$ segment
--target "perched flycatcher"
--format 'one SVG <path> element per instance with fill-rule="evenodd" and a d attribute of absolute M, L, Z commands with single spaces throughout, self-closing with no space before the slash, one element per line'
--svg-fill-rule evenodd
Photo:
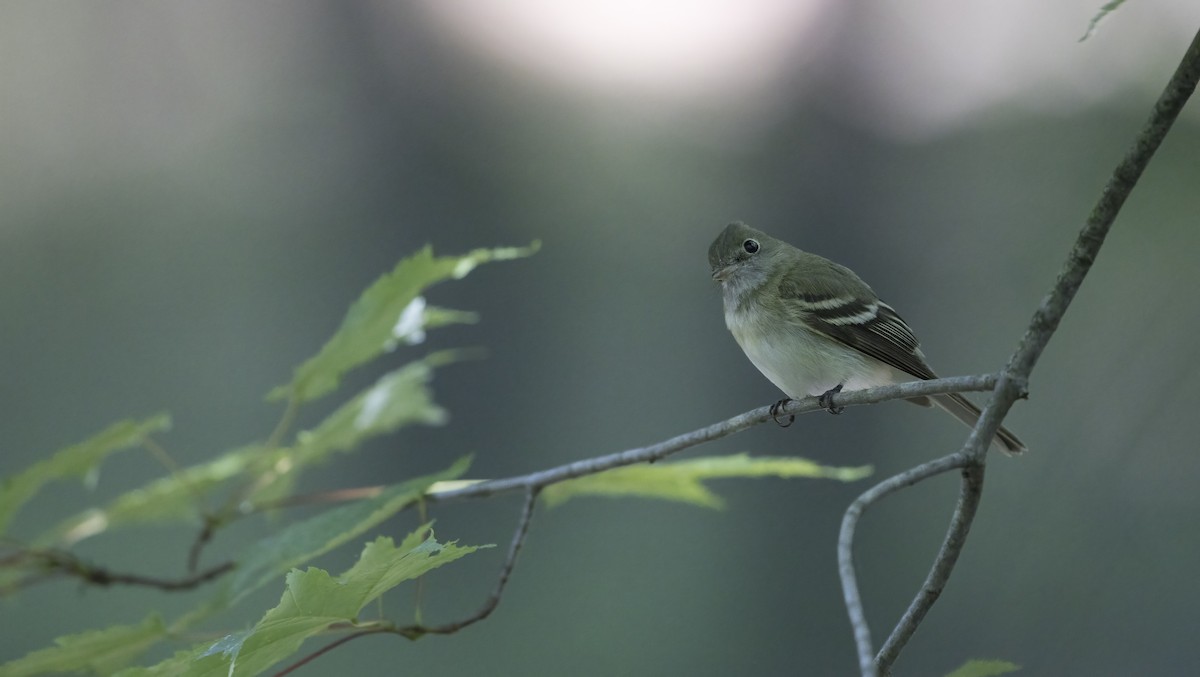
<path fill-rule="evenodd" d="M 833 393 L 938 377 L 927 364 L 914 334 L 902 318 L 851 270 L 820 256 L 800 250 L 737 221 L 727 226 L 710 246 L 708 254 L 713 279 L 720 283 L 723 293 L 726 325 L 752 363 L 790 398 L 821 395 L 826 402 Z M 907 401 L 925 406 L 936 405 L 973 428 L 981 410 L 958 393 L 912 398 Z M 1013 433 L 1001 427 L 991 444 L 1009 454 L 1021 453 L 1027 448 Z"/>

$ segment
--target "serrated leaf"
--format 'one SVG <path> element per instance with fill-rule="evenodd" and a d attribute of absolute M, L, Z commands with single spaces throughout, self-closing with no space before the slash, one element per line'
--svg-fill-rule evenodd
<path fill-rule="evenodd" d="M 296 652 L 305 639 L 327 630 L 335 624 L 354 625 L 362 608 L 397 585 L 487 546 L 458 546 L 455 542 L 440 543 L 431 536 L 427 524 L 415 530 L 397 547 L 391 538 L 381 537 L 366 545 L 358 561 L 348 570 L 336 579 L 322 569 L 293 570 L 286 576 L 286 587 L 278 606 L 268 611 L 251 630 L 229 635 L 216 642 L 197 646 L 153 667 L 123 672 L 120 677 L 249 677 L 258 674 Z"/>
<path fill-rule="evenodd" d="M 386 374 L 374 384 L 337 409 L 313 429 L 300 432 L 293 447 L 277 450 L 281 462 L 258 480 L 256 489 L 245 499 L 251 504 L 269 503 L 290 494 L 301 472 L 307 467 L 325 460 L 334 453 L 352 451 L 370 438 L 393 432 L 400 427 L 411 424 L 442 425 L 448 418 L 446 411 L 435 403 L 428 387 L 435 368 L 457 360 L 467 355 L 466 351 L 440 351 Z"/>
<path fill-rule="evenodd" d="M 1013 663 L 1001 660 L 980 660 L 976 659 L 969 661 L 951 673 L 946 677 L 994 677 L 1017 671 L 1021 668 Z"/>
<path fill-rule="evenodd" d="M 12 519 L 23 504 L 32 498 L 45 484 L 55 480 L 74 476 L 83 478 L 95 472 L 99 464 L 110 454 L 138 446 L 147 435 L 169 429 L 171 419 L 163 413 L 139 422 L 128 420 L 118 422 L 84 441 L 58 451 L 50 458 L 33 465 L 17 475 L 0 480 L 0 534 L 5 533 Z"/>
<path fill-rule="evenodd" d="M 1125 0 L 1112 0 L 1102 6 L 1089 22 L 1084 34 L 1079 40 L 1080 43 L 1086 40 L 1094 34 L 1100 22 L 1123 4 Z"/>
<path fill-rule="evenodd" d="M 420 293 L 431 285 L 448 278 L 461 278 L 479 264 L 489 261 L 510 259 L 532 255 L 540 245 L 536 242 L 525 248 L 478 249 L 462 256 L 436 257 L 429 246 L 400 262 L 394 269 L 377 280 L 351 306 L 337 331 L 316 355 L 297 367 L 290 384 L 275 388 L 268 396 L 272 401 L 291 397 L 297 403 L 313 400 L 335 389 L 345 373 L 391 349 L 400 341 L 418 342 L 424 330 L 434 324 L 470 320 L 473 316 L 453 311 L 426 312 Z"/>
<path fill-rule="evenodd" d="M 792 457 L 765 457 L 753 458 L 743 453 L 728 456 L 706 457 L 677 462 L 635 465 L 618 468 L 593 475 L 573 479 L 546 487 L 542 494 L 549 506 L 555 506 L 572 497 L 586 495 L 613 496 L 634 496 L 679 501 L 712 508 L 723 508 L 723 500 L 708 489 L 702 482 L 709 479 L 742 477 L 819 478 L 854 481 L 870 475 L 871 466 L 851 467 L 823 466 L 807 459 Z"/>
<path fill-rule="evenodd" d="M 0 677 L 19 677 L 87 671 L 103 675 L 111 674 L 135 659 L 166 634 L 166 629 L 158 613 L 152 613 L 137 625 L 121 625 L 60 637 L 55 640 L 56 646 L 35 651 L 22 658 L 0 665 Z"/>
<path fill-rule="evenodd" d="M 445 471 L 415 479 L 389 488 L 374 497 L 328 510 L 307 520 L 291 524 L 276 535 L 258 542 L 240 559 L 230 583 L 229 595 L 231 604 L 282 574 L 345 543 L 392 516 L 401 509 L 415 501 L 435 482 L 456 479 L 466 472 L 470 459 L 465 457 Z"/>
<path fill-rule="evenodd" d="M 65 547 L 119 526 L 171 522 L 197 522 L 199 512 L 198 499 L 262 462 L 266 453 L 260 445 L 251 445 L 230 451 L 211 461 L 186 468 L 172 475 L 155 480 L 143 486 L 120 495 L 103 508 L 92 508 L 66 520 L 34 540 L 35 545 Z"/>

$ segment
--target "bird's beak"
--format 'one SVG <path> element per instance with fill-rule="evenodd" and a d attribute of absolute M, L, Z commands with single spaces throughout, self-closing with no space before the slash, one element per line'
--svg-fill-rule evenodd
<path fill-rule="evenodd" d="M 725 282 L 732 274 L 734 269 L 734 265 L 727 265 L 720 267 L 714 268 L 712 272 L 712 279 L 718 282 Z"/>

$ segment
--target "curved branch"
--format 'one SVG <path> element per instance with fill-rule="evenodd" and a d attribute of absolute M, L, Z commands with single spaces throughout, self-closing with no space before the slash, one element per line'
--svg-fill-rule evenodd
<path fill-rule="evenodd" d="M 181 578 L 171 579 L 130 573 L 116 572 L 106 568 L 90 564 L 69 553 L 55 550 L 31 549 L 21 551 L 0 561 L 0 566 L 12 566 L 35 567 L 43 570 L 45 575 L 35 580 L 45 580 L 56 575 L 75 577 L 86 583 L 100 586 L 127 585 L 154 588 L 165 591 L 180 591 L 192 589 L 217 578 L 233 570 L 236 565 L 232 560 Z M 13 587 L 24 587 L 19 580 Z"/>
<path fill-rule="evenodd" d="M 345 635 L 317 650 L 307 655 L 274 674 L 273 677 L 283 677 L 291 673 L 327 653 L 353 640 L 366 636 L 384 633 L 394 633 L 393 629 L 386 627 L 380 627 L 363 630 Z"/>
<path fill-rule="evenodd" d="M 963 466 L 959 498 L 942 546 L 922 587 L 874 660 L 881 674 L 887 674 L 900 651 L 916 631 L 926 614 L 942 593 L 964 545 L 981 499 L 986 465 L 982 463 L 972 462 Z"/>
<path fill-rule="evenodd" d="M 507 554 L 494 589 L 482 606 L 471 616 L 449 623 L 438 626 L 415 625 L 394 629 L 396 633 L 414 640 L 426 634 L 452 634 L 464 628 L 487 618 L 498 606 L 528 532 L 540 490 L 532 487 L 527 493 Z"/>
<path fill-rule="evenodd" d="M 852 547 L 857 524 L 862 514 L 869 506 L 890 494 L 929 478 L 965 465 L 970 459 L 961 453 L 957 453 L 926 462 L 889 478 L 877 484 L 858 497 L 845 512 L 839 534 L 837 553 L 839 574 L 843 588 L 844 602 L 847 608 L 854 633 L 860 668 L 864 676 L 875 674 L 875 660 L 874 651 L 859 591 L 853 562 Z"/>
<path fill-rule="evenodd" d="M 1198 31 L 1130 149 L 1116 168 L 1089 216 L 1050 291 L 1041 302 L 1018 346 L 996 383 L 993 394 L 960 453 L 966 460 L 962 491 L 943 545 L 924 584 L 876 658 L 868 663 L 863 658 L 870 653 L 870 643 L 851 565 L 848 578 L 842 577 L 848 611 L 854 624 L 862 675 L 888 674 L 891 666 L 943 589 L 968 535 L 981 495 L 985 457 L 991 440 L 1013 403 L 1025 395 L 1028 378 L 1091 267 L 1121 208 L 1200 80 L 1200 35 Z M 843 524 L 843 537 L 847 521 L 856 522 L 864 503 L 851 521 L 852 505 Z M 845 552 L 848 558 L 850 544 L 839 541 L 839 557 Z M 849 538 L 854 536 L 851 522 Z"/>

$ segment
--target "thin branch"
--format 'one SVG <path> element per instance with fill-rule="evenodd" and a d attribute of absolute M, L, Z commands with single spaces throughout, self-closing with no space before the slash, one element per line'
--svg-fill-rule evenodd
<path fill-rule="evenodd" d="M 189 549 L 187 564 L 187 571 L 192 572 L 197 570 L 202 551 L 215 535 L 216 531 L 224 523 L 215 515 L 206 513 L 203 517 L 204 525 L 201 530 L 197 535 Z"/>
<path fill-rule="evenodd" d="M 1 563 L 5 566 L 28 566 L 43 569 L 43 576 L 37 580 L 45 580 L 55 575 L 76 577 L 87 583 L 100 586 L 125 585 L 148 587 L 166 591 L 179 591 L 192 589 L 234 570 L 235 562 L 229 561 L 182 578 L 172 579 L 118 572 L 84 562 L 72 554 L 55 550 L 27 550 L 8 557 Z M 18 582 L 15 586 L 20 588 L 23 584 Z"/>
<path fill-rule="evenodd" d="M 921 589 L 875 658 L 875 663 L 883 674 L 887 674 L 900 651 L 916 631 L 926 614 L 942 593 L 961 553 L 981 499 L 986 465 L 973 461 L 963 467 L 959 499 L 940 551 Z"/>
<path fill-rule="evenodd" d="M 856 527 L 861 515 L 869 506 L 890 494 L 929 478 L 962 466 L 969 461 L 962 453 L 956 453 L 941 458 L 926 462 L 889 478 L 877 484 L 858 497 L 845 512 L 838 538 L 838 563 L 844 598 L 854 632 L 860 668 L 864 676 L 875 675 L 874 651 L 858 587 L 853 561 L 852 549 Z"/>
<path fill-rule="evenodd" d="M 688 448 L 728 436 L 772 419 L 770 407 L 764 406 L 720 422 L 647 446 L 628 449 L 620 452 L 574 462 L 530 474 L 484 482 L 453 490 L 428 494 L 428 500 L 435 501 L 482 498 L 502 493 L 539 488 L 566 480 L 632 464 L 657 461 Z M 998 381 L 997 375 L 988 374 L 912 382 L 836 394 L 833 403 L 837 406 L 855 406 L 943 393 L 992 390 Z M 801 414 L 825 409 L 815 396 L 789 402 L 781 414 Z"/>
<path fill-rule="evenodd" d="M 533 516 L 539 490 L 532 489 L 527 492 L 509 548 L 495 587 L 480 609 L 470 616 L 454 622 L 438 626 L 413 625 L 404 627 L 397 627 L 387 624 L 346 635 L 297 661 L 278 673 L 273 677 L 282 677 L 307 664 L 324 654 L 350 641 L 367 635 L 385 633 L 396 634 L 414 640 L 428 634 L 452 634 L 488 617 L 498 605 L 524 543 Z"/>
<path fill-rule="evenodd" d="M 1200 80 L 1200 33 L 1198 31 L 1135 141 L 1113 173 L 1080 233 L 1052 288 L 1036 310 L 1025 334 L 996 383 L 992 396 L 960 453 L 966 458 L 962 490 L 947 535 L 923 586 L 885 643 L 877 658 L 868 665 L 863 663 L 864 647 L 870 653 L 870 642 L 856 588 L 846 588 L 846 581 L 854 585 L 852 565 L 843 581 L 848 611 L 854 624 L 862 675 L 888 674 L 892 665 L 944 588 L 964 545 L 981 496 L 985 457 L 990 441 L 1014 402 L 1025 395 L 1029 376 L 1094 262 L 1121 208 Z M 839 541 L 839 558 L 850 549 Z"/>
<path fill-rule="evenodd" d="M 427 494 L 423 499 L 432 502 L 486 498 L 498 494 L 542 488 L 566 480 L 632 464 L 656 461 L 688 448 L 724 437 L 770 420 L 772 416 L 768 405 L 733 417 L 721 422 L 651 445 L 566 464 L 523 475 L 481 482 L 459 488 Z M 838 393 L 831 403 L 838 407 L 860 406 L 928 395 L 993 390 L 999 378 L 995 373 L 910 382 L 855 391 Z M 232 520 L 272 509 L 364 499 L 378 495 L 387 485 L 374 485 L 292 496 L 242 509 Z M 779 414 L 801 414 L 824 410 L 815 396 L 790 402 Z M 194 555 L 222 524 L 207 524 L 193 547 Z"/>
<path fill-rule="evenodd" d="M 1124 203 L 1200 81 L 1200 31 L 1198 31 L 1156 103 L 1149 118 L 1122 160 L 1115 169 L 1081 231 L 1051 291 L 1043 300 L 1034 315 L 1028 329 L 1005 371 L 1016 377 L 1028 377 L 1054 332 L 1095 260 L 1104 241 Z"/>
<path fill-rule="evenodd" d="M 458 489 L 430 494 L 420 499 L 425 502 L 483 498 L 518 490 L 526 491 L 528 515 L 519 524 L 500 583 L 475 622 L 487 616 L 495 606 L 511 571 L 532 515 L 532 501 L 543 487 L 562 481 L 626 465 L 657 460 L 692 446 L 727 436 L 771 419 L 770 407 L 762 407 L 659 443 L 504 479 L 482 482 Z M 197 586 L 231 571 L 235 564 L 229 562 L 196 572 L 200 554 L 221 527 L 234 519 L 272 508 L 360 499 L 376 495 L 382 487 L 360 487 L 287 498 L 225 517 L 209 514 L 189 552 L 188 565 L 189 576 L 179 579 L 166 579 L 130 574 L 115 574 L 103 568 L 84 564 L 68 553 L 59 551 L 54 557 L 43 558 L 43 563 L 58 563 L 36 581 L 49 580 L 64 573 L 74 575 L 87 582 L 100 585 L 123 584 L 140 585 L 168 590 L 179 590 Z M 997 382 L 997 375 L 975 375 L 907 383 L 838 394 L 835 401 L 836 406 L 855 406 L 941 393 L 991 390 Z M 783 412 L 790 414 L 801 414 L 823 409 L 815 397 L 790 402 Z M 12 566 L 32 555 L 29 551 L 20 551 L 0 560 L 0 568 Z M 426 633 L 446 633 L 449 626 L 425 629 Z M 28 578 L 21 584 L 27 586 L 33 579 Z"/>
<path fill-rule="evenodd" d="M 494 589 L 482 606 L 472 615 L 460 620 L 438 626 L 415 625 L 396 629 L 396 633 L 415 639 L 427 634 L 452 634 L 488 617 L 498 605 L 509 580 L 529 530 L 539 492 L 538 488 L 531 488 L 527 493 L 521 511 L 507 554 Z"/>
<path fill-rule="evenodd" d="M 389 627 L 379 627 L 360 631 L 346 635 L 311 653 L 278 672 L 274 673 L 274 677 L 282 677 L 309 663 L 319 657 L 351 641 L 365 636 L 384 633 L 392 633 L 396 631 Z"/>
<path fill-rule="evenodd" d="M 297 494 L 283 497 L 277 500 L 255 504 L 247 510 L 240 511 L 239 516 L 243 516 L 278 509 L 302 506 L 345 502 L 372 498 L 387 489 L 389 485 L 373 485 L 371 486 L 349 488 L 305 494 Z"/>
<path fill-rule="evenodd" d="M 770 407 L 765 406 L 733 417 L 721 422 L 651 445 L 566 464 L 523 475 L 481 482 L 460 488 L 427 494 L 423 500 L 440 502 L 484 498 L 503 493 L 543 488 L 561 481 L 631 464 L 656 461 L 693 446 L 724 437 L 761 423 L 771 420 Z M 999 378 L 994 373 L 905 383 L 840 393 L 834 396 L 833 404 L 839 407 L 859 406 L 934 394 L 993 390 Z M 347 501 L 373 497 L 385 489 L 388 485 L 373 485 L 291 496 L 254 506 L 239 513 L 238 518 L 267 510 L 305 505 Z M 779 414 L 800 414 L 823 410 L 816 396 L 792 401 Z"/>

